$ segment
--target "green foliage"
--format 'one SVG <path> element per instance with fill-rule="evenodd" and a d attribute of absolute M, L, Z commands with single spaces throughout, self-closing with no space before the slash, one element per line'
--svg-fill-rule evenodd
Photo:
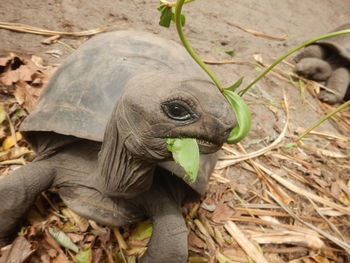
<path fill-rule="evenodd" d="M 152 225 L 150 221 L 144 221 L 138 223 L 130 236 L 130 239 L 133 240 L 143 240 L 151 237 L 153 229 Z"/>
<path fill-rule="evenodd" d="M 248 133 L 251 127 L 251 115 L 250 111 L 248 107 L 242 98 L 236 93 L 228 89 L 225 89 L 223 93 L 224 97 L 227 99 L 236 115 L 237 124 L 236 126 L 231 132 L 228 139 L 228 143 L 236 143 L 242 140 Z"/>
<path fill-rule="evenodd" d="M 50 228 L 48 229 L 50 234 L 57 242 L 59 244 L 62 246 L 75 252 L 78 253 L 79 249 L 65 233 L 57 229 L 53 228 Z"/>
<path fill-rule="evenodd" d="M 238 88 L 239 88 L 242 83 L 242 82 L 244 78 L 245 77 L 242 77 L 238 79 L 235 83 L 230 86 L 224 89 L 228 90 L 233 91 L 234 91 Z"/>
<path fill-rule="evenodd" d="M 86 250 L 83 250 L 79 252 L 75 258 L 74 262 L 75 261 L 77 263 L 91 263 L 92 261 L 92 250 L 90 249 Z"/>
<path fill-rule="evenodd" d="M 224 51 L 225 53 L 232 57 L 235 56 L 235 50 L 228 50 Z"/>
<path fill-rule="evenodd" d="M 282 147 L 283 149 L 287 150 L 291 148 L 297 147 L 298 146 L 297 143 L 291 142 L 293 143 L 288 143 Z"/>
<path fill-rule="evenodd" d="M 171 22 L 171 21 L 175 22 L 175 14 L 172 7 L 161 2 L 159 7 L 156 9 L 161 13 L 160 18 L 159 25 L 163 26 L 168 28 L 170 26 Z M 181 22 L 181 25 L 184 26 L 186 20 L 184 15 L 182 13 L 180 18 Z"/>
<path fill-rule="evenodd" d="M 173 158 L 185 171 L 184 179 L 189 183 L 193 183 L 196 179 L 198 174 L 199 166 L 199 148 L 196 139 L 188 138 L 167 138 L 166 141 L 168 145 L 167 148 L 171 153 L 172 151 Z"/>
<path fill-rule="evenodd" d="M 320 40 L 336 36 L 350 33 L 350 29 L 346 29 L 344 30 L 338 31 L 326 34 L 310 40 L 303 43 L 292 49 L 284 54 L 275 61 L 267 68 L 255 79 L 245 88 L 240 91 L 239 95 L 243 96 L 245 92 L 246 92 L 252 87 L 262 78 L 277 65 L 290 55 L 303 48 Z"/>

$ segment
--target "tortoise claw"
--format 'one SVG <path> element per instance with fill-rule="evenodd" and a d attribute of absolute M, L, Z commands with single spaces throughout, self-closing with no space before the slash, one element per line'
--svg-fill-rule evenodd
<path fill-rule="evenodd" d="M 332 105 L 337 103 L 343 100 L 338 96 L 329 92 L 323 90 L 318 94 L 317 98 L 324 102 Z"/>

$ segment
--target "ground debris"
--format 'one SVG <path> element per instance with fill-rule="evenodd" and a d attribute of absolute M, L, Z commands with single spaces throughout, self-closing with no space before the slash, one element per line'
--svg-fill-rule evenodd
<path fill-rule="evenodd" d="M 33 111 L 37 98 L 38 98 L 43 87 L 45 87 L 55 67 L 44 66 L 41 58 L 37 56 L 33 56 L 30 60 L 12 53 L 11 53 L 6 57 L 0 58 L 0 92 L 6 94 L 13 95 L 21 106 L 29 113 Z"/>

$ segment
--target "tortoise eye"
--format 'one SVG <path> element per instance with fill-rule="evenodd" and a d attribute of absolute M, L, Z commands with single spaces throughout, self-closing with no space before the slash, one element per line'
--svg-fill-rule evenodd
<path fill-rule="evenodd" d="M 167 102 L 163 104 L 162 103 L 162 108 L 169 118 L 180 121 L 184 121 L 192 119 L 195 115 L 188 105 L 187 104 L 187 103 L 180 101 L 170 101 L 172 102 Z"/>

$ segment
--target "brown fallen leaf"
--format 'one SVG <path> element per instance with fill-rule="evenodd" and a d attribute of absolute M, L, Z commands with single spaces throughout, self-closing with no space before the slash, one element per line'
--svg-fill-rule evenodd
<path fill-rule="evenodd" d="M 218 205 L 213 213 L 212 217 L 211 219 L 216 222 L 219 222 L 226 221 L 228 217 L 229 218 L 234 215 L 235 211 L 226 204 L 224 203 Z"/>
<path fill-rule="evenodd" d="M 12 58 L 12 56 L 10 55 L 6 57 L 1 57 L 0 60 L 0 65 L 1 67 L 5 67 L 9 62 L 10 64 L 10 62 Z"/>
<path fill-rule="evenodd" d="M 23 81 L 18 81 L 16 87 L 17 87 L 14 93 L 14 95 L 19 104 L 23 106 L 29 113 L 33 111 L 36 104 L 36 102 L 39 96 L 40 95 L 41 89 L 31 87 L 30 85 Z"/>
<path fill-rule="evenodd" d="M 10 249 L 5 251 L 0 258 L 0 263 L 10 263 L 8 262 L 15 263 L 20 263 L 25 262 L 25 261 L 35 250 L 32 249 L 29 241 L 27 241 L 25 237 L 21 235 L 19 235 L 12 244 L 12 245 Z"/>
<path fill-rule="evenodd" d="M 10 86 L 14 83 L 15 83 L 20 79 L 19 76 L 19 72 L 16 70 L 12 70 L 14 71 L 9 71 L 1 74 L 0 77 L 0 83 L 2 83 L 6 86 Z"/>
<path fill-rule="evenodd" d="M 188 240 L 189 244 L 195 247 L 200 248 L 206 249 L 207 247 L 206 243 L 193 232 L 191 231 L 188 237 Z"/>

